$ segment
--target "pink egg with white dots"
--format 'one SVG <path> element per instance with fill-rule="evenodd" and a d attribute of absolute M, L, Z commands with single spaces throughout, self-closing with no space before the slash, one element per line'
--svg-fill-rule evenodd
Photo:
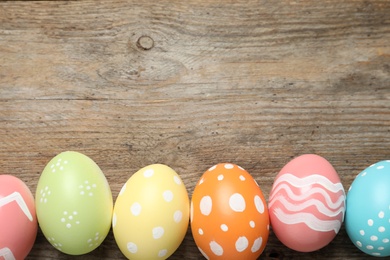
<path fill-rule="evenodd" d="M 269 231 L 269 218 L 265 200 L 263 195 L 257 183 L 249 173 L 239 166 L 231 163 L 221 163 L 209 168 L 202 176 L 196 185 L 193 194 L 191 202 L 191 226 L 192 234 L 199 250 L 206 259 L 257 259 L 265 248 L 268 239 Z"/>

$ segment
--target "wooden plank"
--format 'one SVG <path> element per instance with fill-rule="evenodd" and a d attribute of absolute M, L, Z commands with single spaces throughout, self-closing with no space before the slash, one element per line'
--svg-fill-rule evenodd
<path fill-rule="evenodd" d="M 191 197 L 196 182 L 204 171 L 215 163 L 229 161 L 240 165 L 249 171 L 259 183 L 267 198 L 276 174 L 293 157 L 306 153 L 316 153 L 328 159 L 337 170 L 346 190 L 358 172 L 376 161 L 390 158 L 388 137 L 390 133 L 390 1 L 368 1 L 349 0 L 339 1 L 199 1 L 149 1 L 0 2 L 0 160 L 2 172 L 18 176 L 35 192 L 39 175 L 50 158 L 62 151 L 77 150 L 93 158 L 105 172 L 115 199 L 125 181 L 141 167 L 154 163 L 164 163 L 175 169 L 181 176 Z M 343 227 L 340 233 L 330 245 L 316 252 L 305 254 L 295 252 L 284 247 L 272 233 L 262 259 L 367 258 L 350 242 Z M 40 232 L 29 259 L 62 259 L 79 258 L 65 255 L 52 248 Z M 111 232 L 100 248 L 82 258 L 91 259 L 123 259 Z M 201 259 L 189 230 L 183 243 L 171 259 Z"/>

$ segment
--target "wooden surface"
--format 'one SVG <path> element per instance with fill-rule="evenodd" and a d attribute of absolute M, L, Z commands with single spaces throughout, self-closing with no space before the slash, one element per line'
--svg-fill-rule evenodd
<path fill-rule="evenodd" d="M 305 153 L 316 153 L 328 159 L 338 172 L 346 191 L 358 173 L 371 164 L 390 157 L 390 0 L 281 1 L 199 1 L 116 1 L 48 2 L 0 2 L 0 174 L 11 174 L 23 179 L 34 193 L 40 173 L 51 158 L 62 151 L 75 150 L 90 156 L 103 170 L 110 184 L 114 199 L 127 179 L 141 167 L 154 163 L 164 163 L 176 170 L 184 181 L 190 196 L 197 180 L 208 167 L 220 162 L 234 162 L 250 172 L 259 183 L 267 199 L 276 173 L 292 158 Z M 286 249 L 271 232 L 268 244 L 260 259 L 335 259 L 339 258 L 364 259 L 368 257 L 354 247 L 343 228 L 333 242 L 322 250 L 305 254 Z M 53 249 L 40 232 L 28 259 L 124 259 L 111 233 L 97 250 L 81 257 L 65 255 Z M 201 259 L 189 229 L 183 243 L 171 259 Z"/>

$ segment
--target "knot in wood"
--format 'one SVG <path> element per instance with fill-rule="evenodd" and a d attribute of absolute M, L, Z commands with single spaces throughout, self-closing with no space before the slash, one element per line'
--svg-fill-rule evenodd
<path fill-rule="evenodd" d="M 138 39 L 137 43 L 137 47 L 143 50 L 149 50 L 153 48 L 154 46 L 154 41 L 151 37 L 147 36 L 142 36 Z"/>

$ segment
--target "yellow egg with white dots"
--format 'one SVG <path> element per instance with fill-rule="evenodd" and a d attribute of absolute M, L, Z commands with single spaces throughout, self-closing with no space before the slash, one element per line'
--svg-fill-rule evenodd
<path fill-rule="evenodd" d="M 114 236 L 117 244 L 123 254 L 129 259 L 166 259 L 174 253 L 181 243 L 186 233 L 189 221 L 189 200 L 186 188 L 178 174 L 168 166 L 160 164 L 153 164 L 143 168 L 131 176 L 122 188 L 116 200 L 114 207 L 113 220 L 112 224 Z"/>

